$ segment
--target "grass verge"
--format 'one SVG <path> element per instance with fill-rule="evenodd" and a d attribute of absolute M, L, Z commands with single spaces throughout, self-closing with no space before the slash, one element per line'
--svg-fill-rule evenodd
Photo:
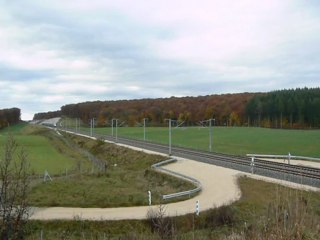
<path fill-rule="evenodd" d="M 65 177 L 58 178 L 51 182 L 42 182 L 33 187 L 30 196 L 30 204 L 34 206 L 57 206 L 80 207 L 109 207 L 132 206 L 148 205 L 147 191 L 151 190 L 153 194 L 153 203 L 158 203 L 162 202 L 162 195 L 187 190 L 194 188 L 193 184 L 175 177 L 157 172 L 151 169 L 151 165 L 155 163 L 167 159 L 163 156 L 147 154 L 141 151 L 136 151 L 123 147 L 116 146 L 116 145 L 64 133 L 64 137 L 74 144 L 88 151 L 95 156 L 106 163 L 107 168 L 106 171 L 95 173 L 88 172 Z M 182 200 L 186 198 L 180 198 L 177 200 Z"/>
<path fill-rule="evenodd" d="M 228 206 L 224 206 L 204 212 L 197 217 L 192 214 L 171 218 L 165 218 L 156 225 L 152 219 L 141 221 L 103 221 L 99 222 L 85 221 L 78 219 L 71 221 L 49 221 L 45 222 L 33 221 L 29 223 L 29 235 L 26 239 L 35 239 L 34 237 L 39 236 L 42 231 L 46 239 L 158 239 L 252 239 L 320 239 L 320 192 L 311 192 L 292 189 L 275 184 L 252 179 L 245 177 L 239 178 L 239 185 L 242 192 L 242 196 L 240 200 Z"/>
<path fill-rule="evenodd" d="M 30 168 L 34 174 L 43 174 L 47 170 L 50 175 L 54 175 L 64 173 L 66 169 L 70 172 L 74 170 L 80 162 L 84 165 L 88 163 L 86 157 L 80 154 L 66 145 L 61 136 L 60 136 L 55 132 L 44 127 L 41 127 L 22 123 L 5 129 L 0 132 L 0 144 L 3 146 L 8 134 L 12 134 L 19 145 L 25 149 L 28 155 L 28 159 L 30 164 Z"/>

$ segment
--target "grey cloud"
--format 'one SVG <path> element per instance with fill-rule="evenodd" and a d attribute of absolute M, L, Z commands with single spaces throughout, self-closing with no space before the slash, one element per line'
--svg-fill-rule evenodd
<path fill-rule="evenodd" d="M 64 10 L 57 5 L 64 2 L 51 3 L 47 5 L 43 4 L 39 1 L 8 1 L 5 7 L 12 17 L 10 24 L 15 25 L 26 30 L 26 34 L 16 41 L 25 46 L 37 46 L 44 49 L 56 51 L 62 59 L 74 60 L 83 59 L 89 60 L 94 66 L 87 71 L 98 72 L 101 79 L 87 84 L 99 84 L 107 86 L 112 83 L 113 88 L 102 92 L 91 92 L 84 89 L 72 89 L 64 92 L 65 98 L 43 105 L 33 99 L 28 99 L 25 103 L 17 102 L 30 112 L 54 110 L 65 104 L 80 101 L 158 97 L 177 95 L 205 95 L 215 93 L 251 91 L 266 91 L 282 88 L 320 85 L 320 78 L 320 49 L 319 45 L 320 35 L 314 35 L 307 39 L 294 39 L 290 42 L 285 42 L 274 51 L 261 54 L 254 52 L 247 53 L 227 61 L 219 62 L 207 62 L 211 67 L 191 63 L 187 61 L 170 59 L 158 56 L 152 42 L 160 40 L 169 40 L 177 34 L 171 28 L 148 24 L 136 21 L 127 17 L 123 13 L 104 9 L 97 12 L 76 12 Z M 26 84 L 22 81 L 35 82 L 42 82 L 46 89 L 40 87 L 29 91 L 38 97 L 60 95 L 59 91 L 56 87 L 57 83 L 70 80 L 61 80 L 58 76 L 63 75 L 82 74 L 73 72 L 61 72 L 53 67 L 48 70 L 26 70 L 11 66 L 5 63 L 0 63 L 0 81 L 9 80 L 16 83 Z M 248 70 L 248 74 L 241 75 L 241 71 L 235 67 L 243 67 Z M 214 68 L 216 64 L 223 64 L 224 69 Z M 140 90 L 130 90 L 129 86 L 135 86 Z M 262 73 L 254 75 L 255 71 Z"/>
<path fill-rule="evenodd" d="M 2 80 L 4 80 L 12 82 L 19 82 L 24 81 L 27 85 L 28 81 L 32 81 L 36 79 L 42 79 L 50 77 L 55 73 L 52 71 L 44 71 L 36 70 L 38 71 L 31 70 L 27 70 L 10 66 L 6 64 L 1 64 L 0 62 L 0 75 Z"/>

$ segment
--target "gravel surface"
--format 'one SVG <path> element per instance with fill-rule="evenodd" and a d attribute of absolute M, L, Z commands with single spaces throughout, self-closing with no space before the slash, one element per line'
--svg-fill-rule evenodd
<path fill-rule="evenodd" d="M 172 216 L 182 215 L 195 212 L 196 201 L 199 200 L 200 204 L 200 212 L 205 210 L 234 202 L 240 198 L 241 194 L 237 184 L 237 178 L 242 175 L 246 175 L 253 178 L 271 182 L 277 183 L 291 187 L 296 188 L 315 191 L 319 191 L 320 189 L 266 177 L 244 173 L 236 170 L 230 169 L 186 159 L 178 158 L 177 162 L 164 166 L 164 168 L 195 178 L 202 184 L 202 190 L 198 195 L 191 199 L 175 203 L 165 205 L 167 215 Z M 113 220 L 136 219 L 145 219 L 149 210 L 152 209 L 157 210 L 159 206 L 142 206 L 138 207 L 101 208 L 79 208 L 59 207 L 37 208 L 32 208 L 32 215 L 29 219 L 46 220 L 51 220 L 64 219 L 71 220 L 76 219 L 101 221 L 99 220 Z M 128 146 L 127 147 L 149 153 L 160 154 L 153 152 Z"/>
<path fill-rule="evenodd" d="M 195 212 L 195 204 L 198 199 L 200 203 L 200 211 L 206 210 L 211 208 L 220 206 L 227 203 L 230 203 L 240 198 L 240 193 L 236 181 L 237 176 L 240 172 L 233 170 L 190 160 L 180 159 L 175 163 L 170 164 L 164 167 L 182 174 L 190 176 L 197 179 L 201 182 L 203 189 L 198 196 L 191 199 L 166 205 L 166 213 L 171 216 L 182 215 L 189 213 Z M 142 206 L 138 207 L 103 208 L 72 208 L 60 207 L 38 208 L 34 208 L 31 219 L 45 220 L 64 219 L 103 220 L 141 219 L 146 218 L 149 209 L 153 208 L 157 210 L 158 206 Z"/>

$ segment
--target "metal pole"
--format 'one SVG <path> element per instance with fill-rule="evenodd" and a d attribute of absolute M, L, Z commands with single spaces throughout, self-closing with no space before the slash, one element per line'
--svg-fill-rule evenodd
<path fill-rule="evenodd" d="M 215 126 L 215 117 L 213 120 L 212 133 L 212 149 L 213 147 L 213 130 Z"/>
<path fill-rule="evenodd" d="M 93 135 L 94 133 L 95 122 L 95 118 L 93 118 L 93 125 L 92 130 L 93 128 Z"/>
<path fill-rule="evenodd" d="M 115 119 L 116 125 L 116 143 L 118 140 L 118 128 L 117 130 L 118 124 L 118 119 Z"/>
<path fill-rule="evenodd" d="M 146 141 L 146 122 L 147 118 L 143 118 L 144 128 L 144 141 Z"/>
<path fill-rule="evenodd" d="M 171 151 L 172 137 L 172 128 L 171 124 L 172 120 L 170 118 L 169 121 L 169 155 L 171 155 Z"/>
<path fill-rule="evenodd" d="M 112 138 L 114 135 L 113 130 L 114 124 L 113 126 L 114 120 L 113 118 L 112 120 Z"/>
<path fill-rule="evenodd" d="M 92 138 L 92 132 L 93 134 L 92 128 L 92 124 L 93 126 L 92 122 L 93 122 L 91 118 L 90 121 L 90 135 Z"/>
<path fill-rule="evenodd" d="M 211 153 L 212 149 L 212 119 L 209 119 L 209 127 L 210 125 L 209 134 L 209 150 Z"/>

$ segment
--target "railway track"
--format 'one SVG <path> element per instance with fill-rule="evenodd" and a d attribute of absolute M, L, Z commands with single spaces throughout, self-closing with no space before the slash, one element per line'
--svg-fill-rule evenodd
<path fill-rule="evenodd" d="M 254 162 L 254 166 L 252 166 L 251 158 L 240 156 L 204 151 L 181 147 L 172 146 L 171 151 L 172 155 L 207 163 L 221 166 L 231 168 L 245 172 L 257 174 L 304 184 L 320 188 L 320 169 L 312 167 L 297 165 L 293 165 L 284 163 L 255 159 Z M 111 136 L 102 135 L 98 134 L 94 134 L 93 137 L 119 143 L 162 153 L 167 154 L 169 150 L 168 145 L 134 139 L 119 137 L 116 139 Z M 90 132 L 76 132 L 88 136 L 90 136 Z M 69 131 L 75 133 L 73 130 Z"/>

